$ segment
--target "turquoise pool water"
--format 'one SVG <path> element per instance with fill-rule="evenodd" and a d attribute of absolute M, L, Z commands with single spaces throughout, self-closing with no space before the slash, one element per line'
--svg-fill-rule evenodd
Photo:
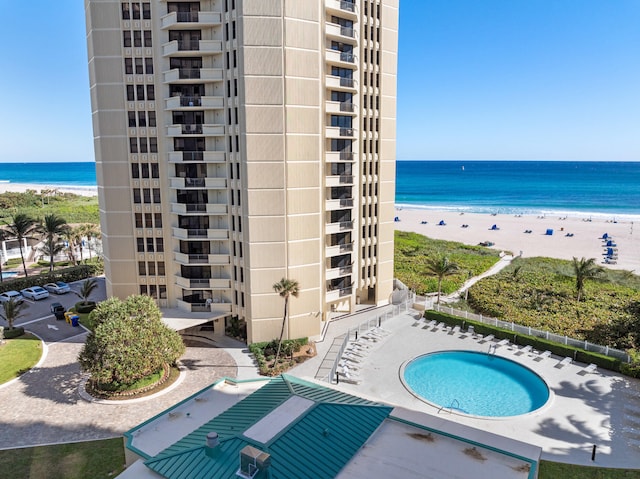
<path fill-rule="evenodd" d="M 434 404 L 475 416 L 499 417 L 514 416 L 528 413 L 541 407 L 549 400 L 549 390 L 545 382 L 533 371 L 515 362 L 498 356 L 468 351 L 446 351 L 421 356 L 408 363 L 403 370 L 405 385 L 415 394 Z"/>
<path fill-rule="evenodd" d="M 19 273 L 15 272 L 2 272 L 2 279 L 6 279 L 15 277 Z"/>

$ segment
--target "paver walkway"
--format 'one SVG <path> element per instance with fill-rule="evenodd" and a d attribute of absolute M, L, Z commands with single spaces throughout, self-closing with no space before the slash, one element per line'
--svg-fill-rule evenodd
<path fill-rule="evenodd" d="M 186 352 L 181 361 L 186 371 L 184 378 L 178 387 L 154 398 L 135 402 L 109 403 L 89 402 L 82 398 L 79 391 L 83 378 L 76 359 L 87 335 L 82 334 L 69 340 L 48 345 L 48 353 L 43 363 L 37 368 L 21 376 L 17 381 L 0 388 L 0 449 L 118 437 L 127 430 L 191 395 L 224 376 L 236 377 L 238 369 L 232 355 L 224 349 L 212 347 L 205 343 L 189 341 Z"/>

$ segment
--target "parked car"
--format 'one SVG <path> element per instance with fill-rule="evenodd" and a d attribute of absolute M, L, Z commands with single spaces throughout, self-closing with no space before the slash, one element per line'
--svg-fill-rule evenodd
<path fill-rule="evenodd" d="M 44 299 L 49 297 L 49 292 L 45 289 L 39 286 L 34 286 L 21 290 L 21 294 L 26 298 L 29 298 L 33 300 L 39 300 Z"/>
<path fill-rule="evenodd" d="M 7 302 L 11 299 L 18 303 L 23 303 L 24 299 L 23 295 L 20 292 L 12 290 L 0 294 L 0 302 Z"/>
<path fill-rule="evenodd" d="M 49 293 L 60 294 L 65 294 L 70 292 L 70 287 L 66 282 L 58 281 L 54 283 L 48 283 L 43 286 Z"/>

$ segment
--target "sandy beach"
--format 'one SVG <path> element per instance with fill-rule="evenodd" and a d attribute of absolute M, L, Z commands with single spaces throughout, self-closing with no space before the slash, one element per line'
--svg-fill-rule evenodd
<path fill-rule="evenodd" d="M 34 190 L 39 193 L 43 190 L 55 190 L 62 193 L 70 193 L 83 196 L 97 196 L 97 186 L 83 186 L 61 185 L 31 184 L 0 182 L 0 193 L 11 192 L 25 192 L 28 190 Z"/>
<path fill-rule="evenodd" d="M 540 256 L 567 259 L 574 257 L 596 258 L 601 265 L 615 269 L 631 270 L 640 275 L 640 224 L 629 221 L 617 221 L 594 218 L 589 222 L 584 218 L 521 215 L 464 213 L 459 212 L 402 208 L 396 208 L 396 230 L 414 232 L 436 239 L 456 241 L 471 245 L 477 245 L 481 242 L 492 242 L 494 249 L 528 257 Z M 605 232 L 612 237 L 618 250 L 617 264 L 604 264 L 604 244 L 601 238 Z M 553 230 L 553 235 L 546 234 L 548 230 Z M 444 221 L 445 225 L 439 225 L 440 221 Z M 493 224 L 498 229 L 492 230 Z"/>

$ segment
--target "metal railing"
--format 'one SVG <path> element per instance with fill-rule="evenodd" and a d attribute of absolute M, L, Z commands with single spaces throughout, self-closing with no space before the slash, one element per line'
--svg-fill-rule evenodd
<path fill-rule="evenodd" d="M 336 383 L 336 372 L 341 358 L 345 350 L 350 342 L 355 340 L 364 333 L 372 328 L 379 327 L 386 321 L 401 314 L 408 312 L 415 302 L 415 293 L 409 291 L 407 299 L 404 302 L 387 309 L 382 313 L 373 315 L 354 328 L 349 329 L 345 335 L 344 339 L 340 346 L 335 360 L 332 366 L 330 374 L 325 379 L 327 382 Z"/>
<path fill-rule="evenodd" d="M 496 318 L 489 317 L 465 311 L 455 309 L 452 307 L 434 304 L 433 309 L 437 311 L 472 320 L 518 333 L 541 338 L 557 343 L 579 348 L 618 359 L 624 362 L 629 362 L 630 358 L 627 352 L 605 346 L 600 345 L 584 340 L 579 340 L 563 335 L 559 335 L 551 332 L 517 324 L 513 322 L 500 320 Z"/>

